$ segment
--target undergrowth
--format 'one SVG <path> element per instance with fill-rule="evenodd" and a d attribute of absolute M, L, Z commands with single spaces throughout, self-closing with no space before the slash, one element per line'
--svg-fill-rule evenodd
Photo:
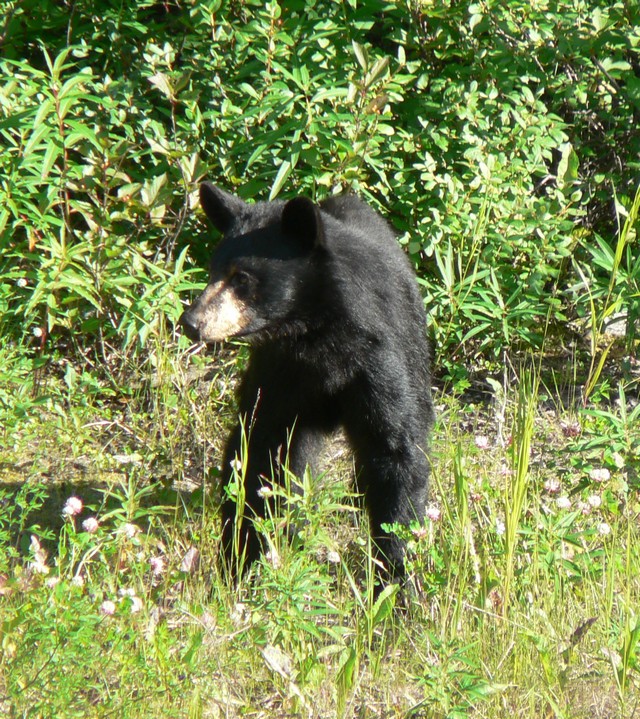
<path fill-rule="evenodd" d="M 406 534 L 412 589 L 392 586 L 377 595 L 367 528 L 350 489 L 351 461 L 341 438 L 332 438 L 323 475 L 289 479 L 300 487 L 265 489 L 280 495 L 282 510 L 259 523 L 267 551 L 251 574 L 234 587 L 215 561 L 219 536 L 216 456 L 226 429 L 234 365 L 223 356 L 203 380 L 198 369 L 201 357 L 164 357 L 162 374 L 152 382 L 143 381 L 124 409 L 72 402 L 66 410 L 80 430 L 68 434 L 65 453 L 55 456 L 47 437 L 62 430 L 53 398 L 17 437 L 6 433 L 1 440 L 10 468 L 0 489 L 0 706 L 8 716 L 227 717 L 231 716 L 450 717 L 483 716 L 632 717 L 638 700 L 638 624 L 640 534 L 638 530 L 639 404 L 629 396 L 634 386 L 623 380 L 596 403 L 565 405 L 535 368 L 514 373 L 481 402 L 442 392 L 437 394 L 438 420 L 432 440 L 432 491 L 425 525 L 395 529 Z M 63 378 L 50 389 L 71 391 Z"/>

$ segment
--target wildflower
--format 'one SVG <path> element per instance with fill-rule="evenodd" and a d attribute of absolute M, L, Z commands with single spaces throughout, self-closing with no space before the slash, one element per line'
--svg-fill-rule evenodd
<path fill-rule="evenodd" d="M 571 506 L 571 501 L 568 497 L 564 496 L 562 496 L 557 498 L 556 502 L 556 506 L 560 509 L 569 509 Z"/>
<path fill-rule="evenodd" d="M 85 580 L 83 576 L 81 575 L 77 575 L 75 576 L 74 576 L 71 582 L 72 586 L 82 588 L 85 584 Z"/>
<path fill-rule="evenodd" d="M 440 520 L 441 514 L 440 508 L 437 505 L 431 504 L 426 507 L 425 513 L 428 519 L 429 519 L 433 522 L 437 522 Z"/>
<path fill-rule="evenodd" d="M 579 501 L 577 505 L 577 507 L 584 516 L 586 516 L 590 514 L 592 509 L 592 507 L 588 501 Z"/>
<path fill-rule="evenodd" d="M 41 545 L 37 537 L 32 534 L 30 541 L 30 549 L 33 556 L 33 560 L 30 564 L 31 569 L 36 573 L 45 575 L 49 573 L 50 569 L 46 564 L 47 556 L 47 552 Z"/>
<path fill-rule="evenodd" d="M 134 595 L 129 597 L 131 603 L 130 608 L 130 612 L 133 614 L 138 613 L 143 607 L 143 600 L 136 595 Z"/>
<path fill-rule="evenodd" d="M 45 582 L 45 586 L 46 586 L 51 589 L 52 589 L 60 583 L 60 577 L 58 576 L 53 576 L 48 578 Z"/>
<path fill-rule="evenodd" d="M 589 475 L 592 480 L 596 482 L 601 483 L 609 480 L 611 475 L 609 470 L 606 468 L 595 468 L 590 471 Z"/>
<path fill-rule="evenodd" d="M 230 462 L 230 466 L 233 471 L 239 474 L 242 470 L 242 464 L 241 460 L 237 457 L 236 457 Z"/>
<path fill-rule="evenodd" d="M 136 525 L 131 523 L 125 523 L 121 528 L 122 533 L 124 534 L 126 538 L 131 539 L 135 538 L 136 535 L 141 532 L 141 528 Z"/>
<path fill-rule="evenodd" d="M 273 492 L 272 488 L 265 486 L 261 486 L 257 491 L 257 496 L 263 499 L 269 498 L 273 496 Z"/>
<path fill-rule="evenodd" d="M 547 492 L 551 494 L 555 494 L 559 492 L 561 488 L 561 483 L 559 479 L 555 478 L 550 478 L 544 482 L 543 489 Z"/>
<path fill-rule="evenodd" d="M 152 573 L 156 576 L 160 576 L 165 572 L 166 566 L 165 559 L 161 556 L 156 557 L 151 557 L 149 561 L 151 566 Z"/>
<path fill-rule="evenodd" d="M 110 616 L 114 615 L 116 610 L 116 606 L 114 602 L 110 600 L 106 600 L 102 602 L 100 608 L 100 612 L 106 616 Z"/>
<path fill-rule="evenodd" d="M 131 613 L 136 613 L 142 609 L 143 605 L 142 601 L 136 594 L 136 590 L 130 587 L 128 588 L 120 588 L 119 593 L 123 600 L 128 600 L 130 607 Z"/>
<path fill-rule="evenodd" d="M 426 527 L 422 526 L 412 529 L 412 533 L 415 538 L 419 540 L 425 539 L 428 535 L 428 531 Z"/>
<path fill-rule="evenodd" d="M 75 516 L 81 513 L 83 508 L 83 504 L 81 499 L 75 496 L 72 496 L 67 499 L 62 511 L 62 514 L 66 516 Z"/>
<path fill-rule="evenodd" d="M 498 519 L 497 519 L 495 523 L 495 530 L 497 534 L 501 536 L 505 534 L 506 528 L 505 524 L 502 520 Z"/>
<path fill-rule="evenodd" d="M 600 507 L 602 503 L 602 499 L 600 495 L 596 494 L 591 494 L 587 499 L 588 504 L 593 508 L 596 508 Z"/>
<path fill-rule="evenodd" d="M 598 533 L 604 536 L 608 536 L 611 532 L 611 528 L 609 524 L 605 522 L 602 522 L 598 524 L 597 529 Z"/>
<path fill-rule="evenodd" d="M 28 280 L 25 278 L 20 278 L 16 281 L 16 285 L 20 288 L 24 288 L 28 286 Z"/>
<path fill-rule="evenodd" d="M 82 522 L 82 527 L 86 532 L 91 533 L 95 533 L 99 526 L 98 520 L 94 517 L 89 517 Z"/>
<path fill-rule="evenodd" d="M 487 450 L 490 445 L 489 438 L 484 435 L 476 435 L 474 440 L 477 448 L 483 450 Z"/>
<path fill-rule="evenodd" d="M 340 556 L 338 552 L 334 550 L 329 550 L 327 554 L 327 561 L 330 563 L 335 564 L 339 564 L 340 562 Z"/>

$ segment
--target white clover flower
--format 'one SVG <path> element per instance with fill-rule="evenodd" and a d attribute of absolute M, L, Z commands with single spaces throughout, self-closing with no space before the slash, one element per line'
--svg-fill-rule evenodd
<path fill-rule="evenodd" d="M 239 474 L 242 470 L 242 465 L 243 467 L 241 460 L 237 457 L 236 457 L 230 462 L 230 466 L 233 471 Z"/>
<path fill-rule="evenodd" d="M 83 508 L 83 503 L 81 499 L 75 496 L 72 496 L 67 499 L 63 508 L 62 514 L 66 516 L 75 516 L 81 513 Z"/>
<path fill-rule="evenodd" d="M 490 442 L 488 437 L 484 435 L 476 435 L 474 440 L 476 447 L 482 450 L 487 450 L 490 446 Z"/>
<path fill-rule="evenodd" d="M 107 616 L 111 616 L 115 614 L 116 610 L 116 604 L 110 600 L 106 600 L 101 603 L 100 609 L 100 613 L 101 613 Z"/>
<path fill-rule="evenodd" d="M 590 471 L 589 475 L 592 480 L 596 482 L 601 483 L 609 480 L 611 476 L 610 471 L 606 468 L 595 468 Z"/>
<path fill-rule="evenodd" d="M 497 519 L 495 523 L 495 530 L 497 534 L 501 536 L 505 534 L 506 528 L 504 521 Z"/>
<path fill-rule="evenodd" d="M 424 539 L 428 537 L 429 533 L 428 529 L 424 526 L 420 526 L 411 530 L 414 537 L 418 540 Z"/>
<path fill-rule="evenodd" d="M 609 524 L 605 522 L 602 522 L 598 524 L 597 529 L 598 533 L 604 536 L 608 536 L 611 532 L 611 528 Z"/>
<path fill-rule="evenodd" d="M 340 556 L 338 552 L 334 550 L 329 550 L 327 554 L 327 561 L 330 563 L 335 564 L 339 564 L 340 562 Z"/>
<path fill-rule="evenodd" d="M 119 529 L 128 539 L 132 539 L 141 532 L 141 528 L 136 525 L 131 523 L 126 523 Z"/>
<path fill-rule="evenodd" d="M 29 565 L 30 567 L 35 573 L 45 575 L 49 573 L 50 569 L 46 563 L 47 557 L 47 551 L 42 547 L 38 538 L 34 535 L 32 535 L 30 541 L 30 549 L 33 555 L 33 560 Z"/>
<path fill-rule="evenodd" d="M 602 503 L 602 499 L 600 495 L 596 494 L 591 494 L 587 499 L 588 504 L 593 508 L 598 508 L 600 507 Z"/>
<path fill-rule="evenodd" d="M 142 599 L 135 595 L 129 597 L 131 603 L 130 610 L 132 614 L 138 613 L 143 607 L 143 603 Z"/>
<path fill-rule="evenodd" d="M 433 522 L 438 522 L 441 517 L 441 511 L 439 507 L 435 504 L 431 504 L 426 507 L 425 514 L 427 518 Z"/>
<path fill-rule="evenodd" d="M 96 532 L 99 526 L 98 520 L 94 517 L 89 517 L 82 522 L 82 528 L 87 532 L 92 534 Z"/>
<path fill-rule="evenodd" d="M 546 480 L 543 485 L 543 489 L 550 494 L 554 494 L 559 492 L 561 488 L 561 481 L 557 478 L 551 478 Z"/>
<path fill-rule="evenodd" d="M 568 497 L 564 496 L 562 496 L 557 498 L 556 502 L 556 506 L 560 509 L 569 509 L 572 505 L 571 501 Z"/>

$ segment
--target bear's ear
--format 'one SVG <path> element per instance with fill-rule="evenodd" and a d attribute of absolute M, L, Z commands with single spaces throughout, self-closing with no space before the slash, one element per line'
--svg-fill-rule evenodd
<path fill-rule="evenodd" d="M 282 229 L 285 235 L 292 236 L 298 240 L 308 244 L 310 249 L 324 245 L 324 232 L 319 207 L 306 197 L 298 197 L 287 202 L 283 209 L 282 220 Z"/>
<path fill-rule="evenodd" d="M 245 205 L 244 201 L 237 197 L 220 189 L 211 183 L 205 182 L 200 185 L 200 203 L 207 216 L 212 223 L 219 231 L 223 233 L 227 231 L 237 215 L 241 213 Z"/>

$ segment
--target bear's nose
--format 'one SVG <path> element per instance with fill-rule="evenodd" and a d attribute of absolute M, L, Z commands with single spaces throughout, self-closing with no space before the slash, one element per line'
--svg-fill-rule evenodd
<path fill-rule="evenodd" d="M 190 310 L 187 310 L 180 316 L 179 323 L 185 335 L 191 340 L 195 342 L 199 341 L 200 335 L 198 327 Z"/>

